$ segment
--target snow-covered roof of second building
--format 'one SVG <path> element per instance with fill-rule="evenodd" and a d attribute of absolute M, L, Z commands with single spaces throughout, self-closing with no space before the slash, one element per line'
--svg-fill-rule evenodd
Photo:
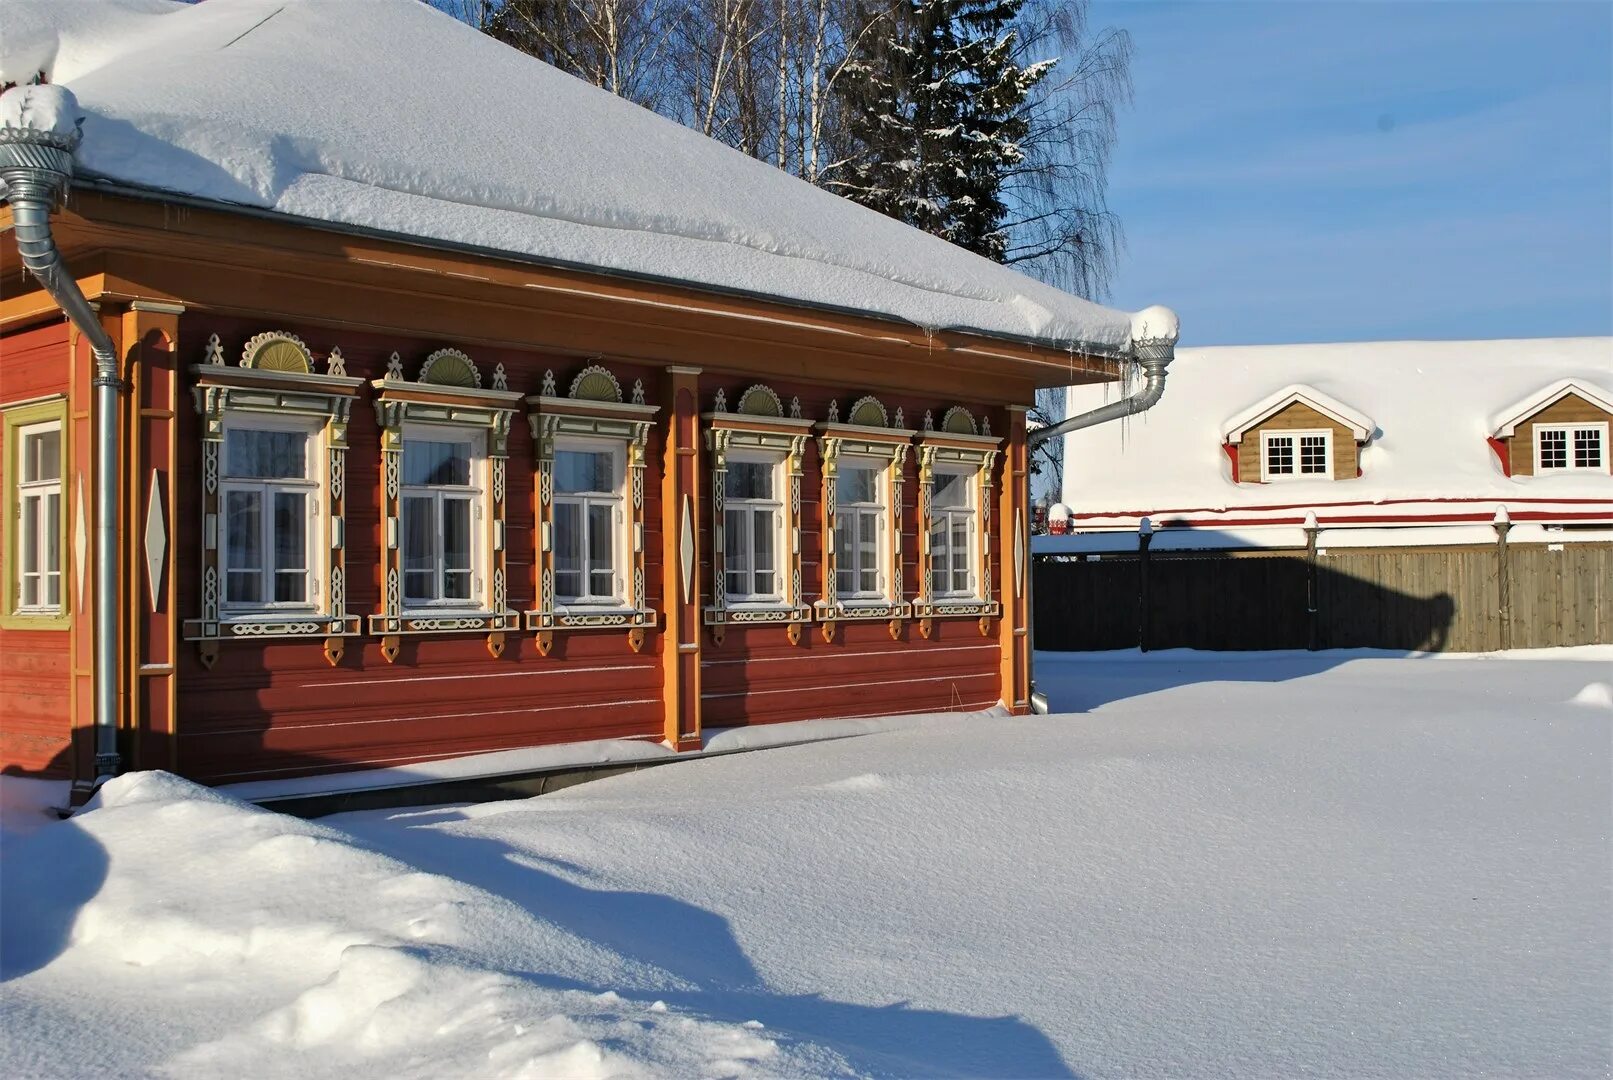
<path fill-rule="evenodd" d="M 1287 506 L 1399 500 L 1613 499 L 1613 475 L 1573 471 L 1554 476 L 1506 477 L 1488 444 L 1498 413 L 1568 379 L 1605 391 L 1613 381 L 1613 338 L 1594 338 L 1205 347 L 1180 349 L 1168 372 L 1165 395 L 1153 409 L 1131 420 L 1078 431 L 1067 437 L 1064 500 L 1077 515 L 1131 516 L 1170 510 L 1249 511 L 1279 503 Z M 1221 448 L 1225 423 L 1299 383 L 1373 421 L 1376 430 L 1360 455 L 1361 477 L 1344 480 L 1302 479 L 1276 484 L 1232 483 L 1228 458 Z M 1068 408 L 1080 412 L 1126 392 L 1123 387 L 1071 387 Z"/>
<path fill-rule="evenodd" d="M 895 318 L 929 329 L 960 329 L 1057 345 L 1121 351 L 1130 343 L 1129 316 L 1075 297 L 817 188 L 518 52 L 414 0 L 213 0 L 194 6 L 161 0 L 6 0 L 0 79 L 26 83 L 38 69 L 75 93 L 87 116 L 79 156 L 81 176 L 550 261 Z"/>

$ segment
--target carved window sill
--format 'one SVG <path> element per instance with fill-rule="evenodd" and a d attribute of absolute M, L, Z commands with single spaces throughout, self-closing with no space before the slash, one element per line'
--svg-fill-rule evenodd
<path fill-rule="evenodd" d="M 713 643 L 721 645 L 728 626 L 784 626 L 791 644 L 799 644 L 803 626 L 809 625 L 814 619 L 812 608 L 806 605 L 772 604 L 757 603 L 728 606 L 708 606 L 703 609 L 703 622 L 710 630 Z"/>
<path fill-rule="evenodd" d="M 552 610 L 529 610 L 524 613 L 525 626 L 528 631 L 536 631 L 540 654 L 547 656 L 552 649 L 554 633 L 599 630 L 627 630 L 629 647 L 636 653 L 642 651 L 647 632 L 659 626 L 659 614 L 655 609 L 627 607 L 592 607 L 578 606 Z"/>

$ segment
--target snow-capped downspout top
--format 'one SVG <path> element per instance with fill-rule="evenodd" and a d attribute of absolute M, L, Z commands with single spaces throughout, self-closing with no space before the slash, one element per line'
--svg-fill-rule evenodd
<path fill-rule="evenodd" d="M 1167 367 L 1174 358 L 1174 350 L 1179 337 L 1179 320 L 1174 310 L 1155 304 L 1137 312 L 1131 317 L 1131 339 L 1130 348 L 1132 359 L 1144 372 L 1144 384 L 1137 392 L 1125 398 L 1028 433 L 1028 444 L 1033 449 L 1044 442 L 1071 432 L 1142 412 L 1152 407 L 1163 395 Z"/>

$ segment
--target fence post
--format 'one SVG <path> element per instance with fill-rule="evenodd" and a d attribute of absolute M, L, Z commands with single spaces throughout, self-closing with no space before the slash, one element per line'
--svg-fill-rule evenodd
<path fill-rule="evenodd" d="M 1507 556 L 1507 538 L 1512 524 L 1506 506 L 1500 505 L 1492 522 L 1497 535 L 1496 557 L 1498 596 L 1498 618 L 1499 648 L 1504 650 L 1512 647 L 1510 599 L 1509 562 Z"/>
<path fill-rule="evenodd" d="M 1308 651 L 1318 651 L 1319 608 L 1317 590 L 1317 568 L 1319 523 L 1313 510 L 1306 514 L 1304 525 L 1307 538 L 1307 591 L 1306 589 Z"/>
<path fill-rule="evenodd" d="M 1139 648 L 1141 652 L 1148 652 L 1149 646 L 1151 613 L 1149 580 L 1150 548 L 1153 532 L 1150 519 L 1144 516 L 1139 523 L 1138 537 L 1139 547 L 1139 596 L 1138 629 Z"/>

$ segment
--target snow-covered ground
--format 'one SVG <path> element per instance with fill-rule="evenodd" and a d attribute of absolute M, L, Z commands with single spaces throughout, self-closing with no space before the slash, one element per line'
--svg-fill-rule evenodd
<path fill-rule="evenodd" d="M 91 812 L 50 824 L 30 806 L 48 787 L 4 782 L 3 1040 L 0 1069 L 6 1076 L 523 1076 L 528 1075 L 1593 1076 L 1613 1068 L 1613 649 L 1482 658 L 1406 658 L 1353 654 L 1043 656 L 1037 674 L 1067 713 L 1047 718 L 964 719 L 653 769 L 522 802 L 353 814 L 310 824 L 266 813 L 158 773 L 120 778 Z"/>

